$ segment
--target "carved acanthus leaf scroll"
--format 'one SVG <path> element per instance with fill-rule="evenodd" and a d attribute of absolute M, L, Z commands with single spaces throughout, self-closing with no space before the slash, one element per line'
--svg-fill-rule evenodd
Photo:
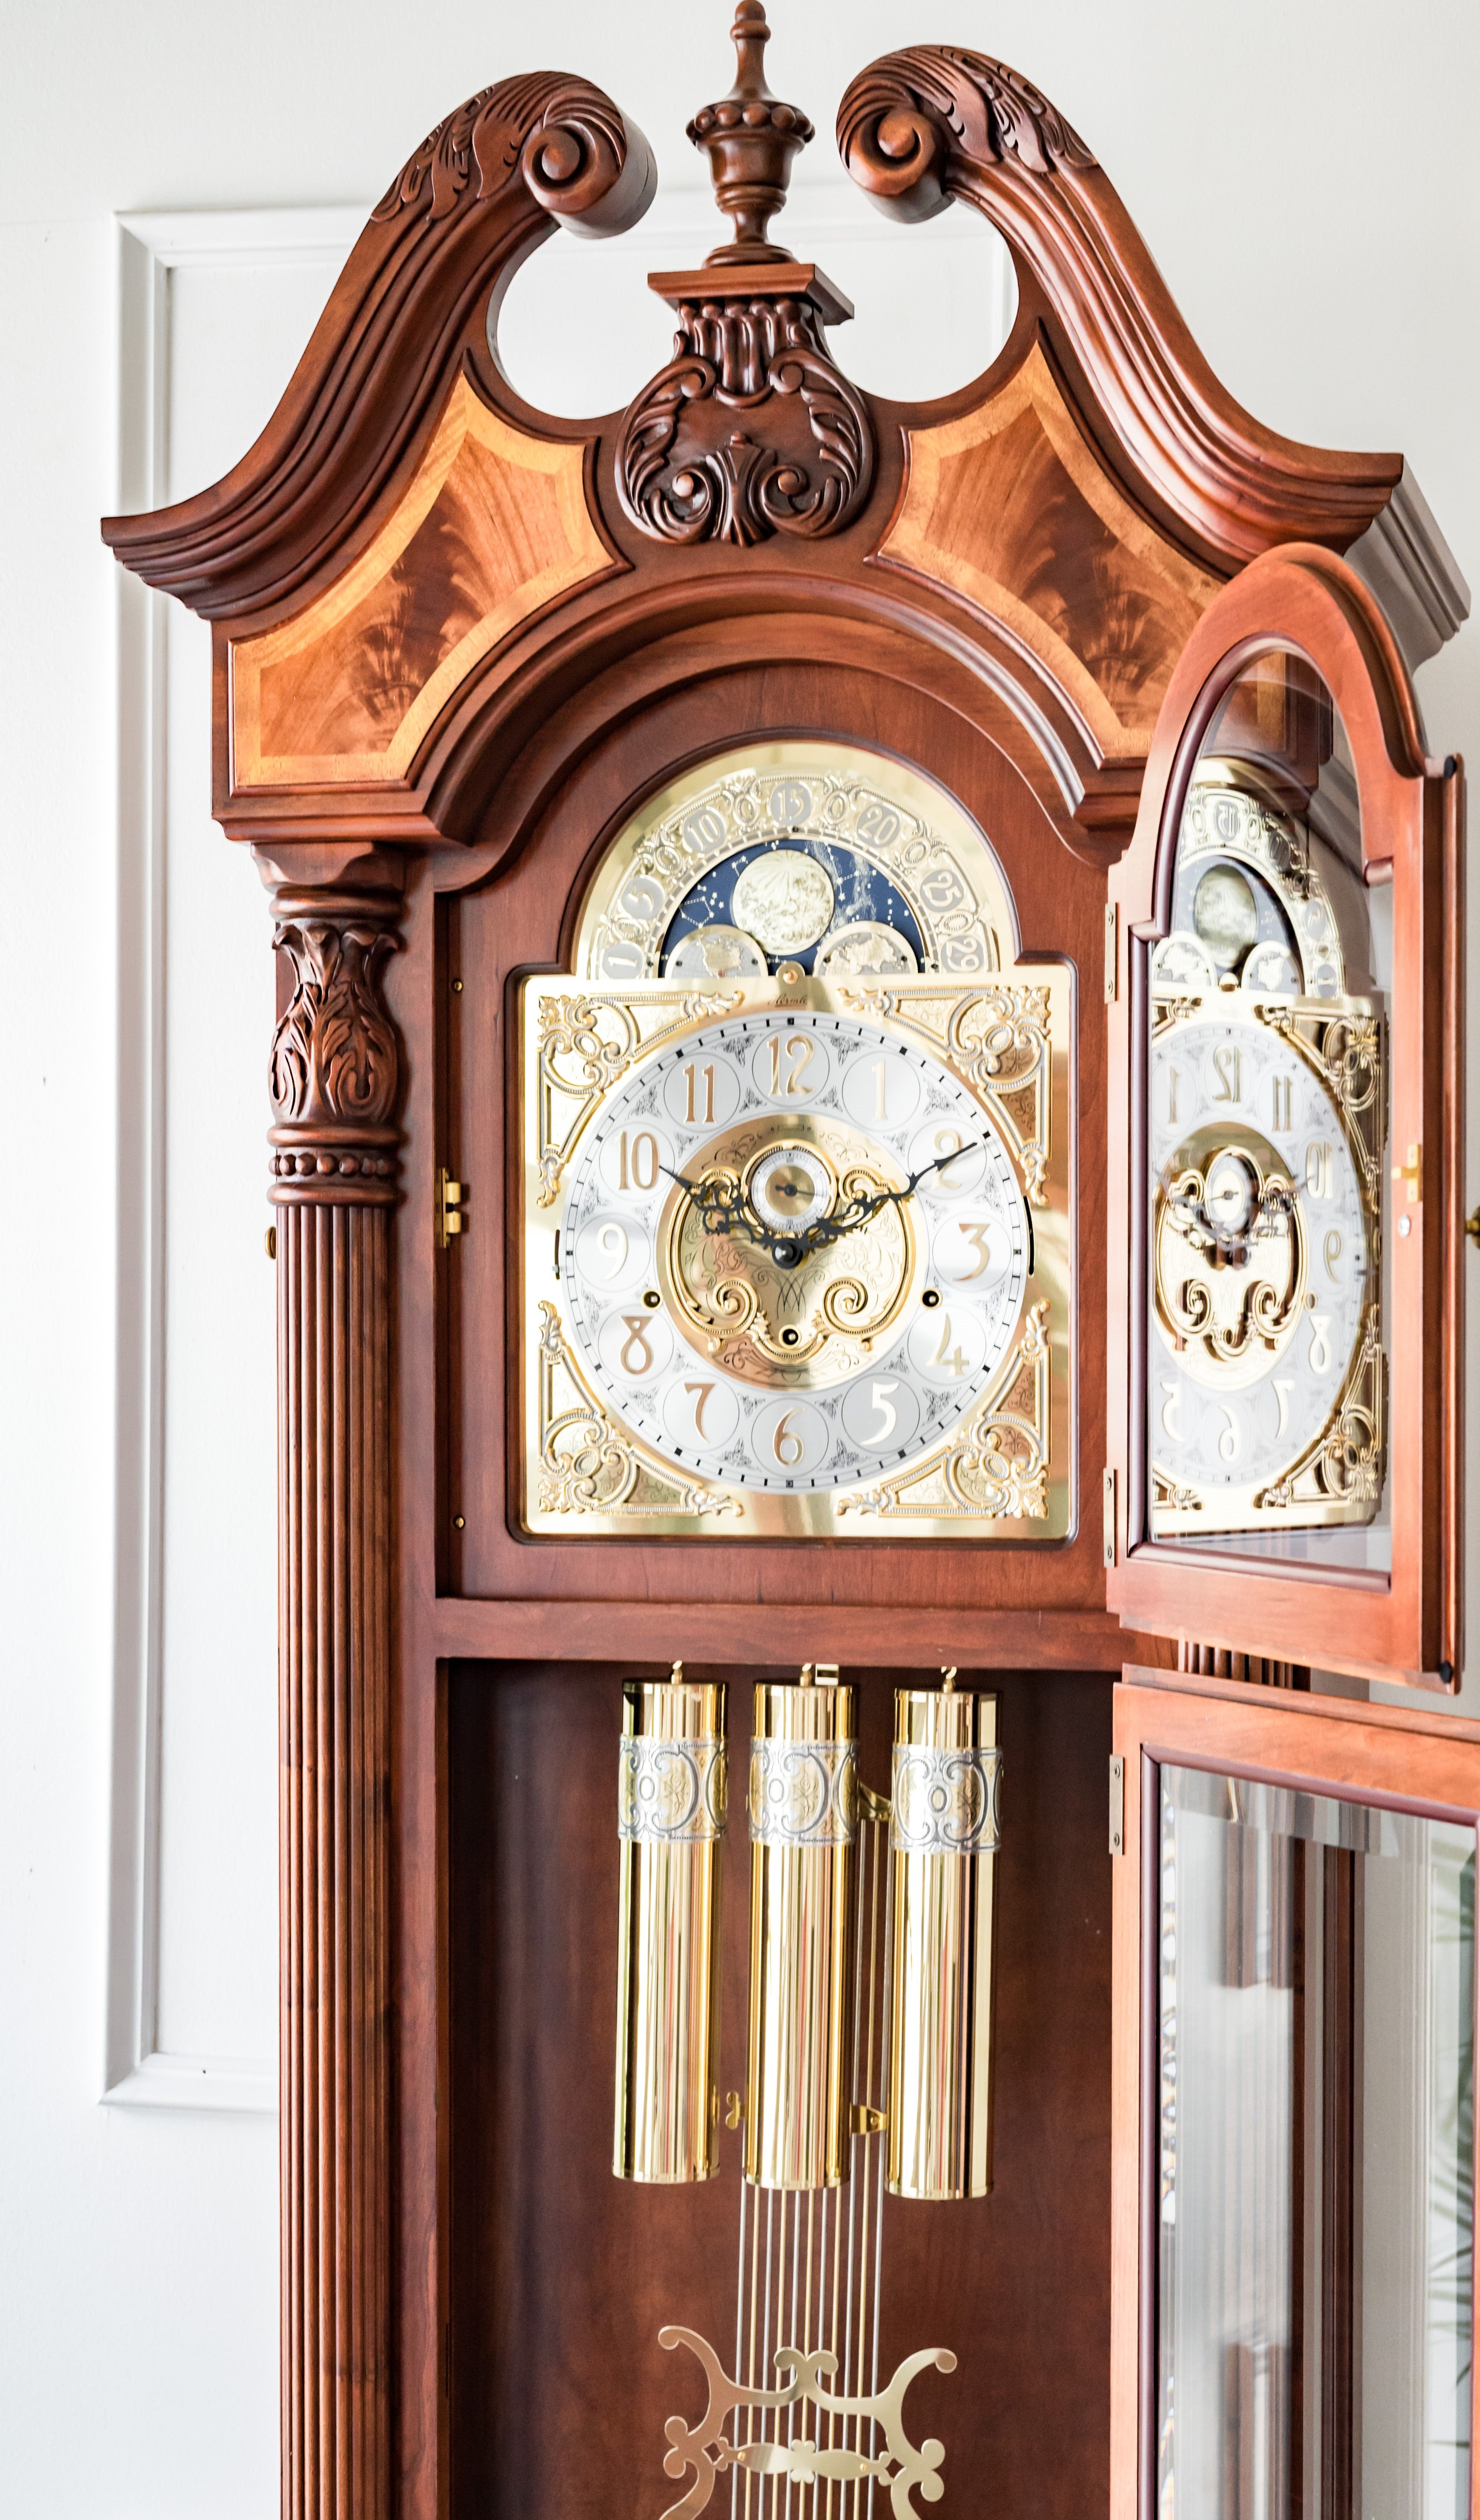
<path fill-rule="evenodd" d="M 890 206 L 912 196 L 909 215 L 919 218 L 944 206 L 965 172 L 1009 157 L 1032 175 L 1095 166 L 1093 153 L 1050 100 L 1007 64 L 962 48 L 911 47 L 873 66 L 850 85 L 838 113 L 838 149 L 855 179 Z"/>
<path fill-rule="evenodd" d="M 579 235 L 617 235 L 641 217 L 655 190 L 655 160 L 643 134 L 599 88 L 580 78 L 543 72 L 497 82 L 447 115 L 408 160 L 366 225 L 279 408 L 258 441 L 222 484 L 157 515 L 107 519 L 104 537 L 130 568 L 209 618 L 287 617 L 291 600 L 312 578 L 322 588 L 331 557 L 362 549 L 364 523 L 394 475 L 416 467 L 468 357 L 486 356 L 486 322 L 507 271 L 553 218 Z"/>
<path fill-rule="evenodd" d="M 541 207 L 560 219 L 577 222 L 620 183 L 628 164 L 629 127 L 620 112 L 601 90 L 578 78 L 553 80 L 549 74 L 537 73 L 503 81 L 479 91 L 439 122 L 409 159 L 375 209 L 372 222 L 384 223 L 410 211 L 432 222 L 449 217 L 465 202 L 485 199 L 518 178 Z"/>
<path fill-rule="evenodd" d="M 635 523 L 656 537 L 683 545 L 712 539 L 749 546 L 779 532 L 816 539 L 835 532 L 855 515 L 872 486 L 876 453 L 867 406 L 828 354 L 815 308 L 802 295 L 681 300 L 674 358 L 637 397 L 627 413 L 616 457 L 621 501 Z"/>
<path fill-rule="evenodd" d="M 398 1133 L 392 1121 L 400 1075 L 399 1043 L 381 992 L 381 967 L 397 943 L 392 903 L 354 895 L 281 896 L 273 942 L 289 954 L 295 975 L 294 991 L 274 1035 L 269 1075 L 274 1123 L 269 1133 L 275 1202 L 383 1203 L 394 1199 Z"/>
<path fill-rule="evenodd" d="M 1043 94 L 1001 61 L 956 47 L 919 45 L 879 59 L 852 82 L 838 108 L 838 146 L 851 176 L 893 217 L 920 221 L 962 199 L 991 220 L 1039 289 L 1051 337 L 1089 389 L 1084 424 L 1132 489 L 1147 492 L 1225 568 L 1236 567 L 1278 542 L 1300 538 L 1346 549 L 1384 508 L 1403 468 L 1397 456 L 1333 453 L 1286 441 L 1251 419 L 1222 386 L 1191 339 L 1125 206 L 1084 141 Z"/>

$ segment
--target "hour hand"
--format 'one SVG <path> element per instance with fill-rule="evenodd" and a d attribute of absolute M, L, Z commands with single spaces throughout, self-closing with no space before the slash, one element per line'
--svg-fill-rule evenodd
<path fill-rule="evenodd" d="M 743 1196 L 728 1197 L 706 1182 L 695 1182 L 660 1163 L 660 1169 L 694 1200 L 703 1230 L 706 1234 L 740 1238 L 753 1242 L 767 1240 L 765 1231 L 751 1213 Z"/>

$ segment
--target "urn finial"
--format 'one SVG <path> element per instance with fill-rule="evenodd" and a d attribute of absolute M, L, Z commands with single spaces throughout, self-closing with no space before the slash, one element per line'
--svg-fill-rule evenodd
<path fill-rule="evenodd" d="M 787 249 L 767 240 L 768 223 L 785 205 L 792 158 L 814 137 L 811 121 L 796 108 L 774 98 L 764 77 L 763 55 L 771 36 L 762 0 L 739 0 L 731 32 L 738 58 L 736 82 L 726 97 L 700 109 L 687 128 L 692 143 L 707 151 L 717 204 L 734 222 L 735 236 L 706 256 L 707 266 L 789 261 Z"/>

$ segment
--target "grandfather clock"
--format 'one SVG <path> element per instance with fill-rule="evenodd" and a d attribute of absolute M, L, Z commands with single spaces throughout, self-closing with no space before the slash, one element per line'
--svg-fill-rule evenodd
<path fill-rule="evenodd" d="M 263 872 L 280 969 L 269 1165 L 280 1321 L 284 2502 L 293 2516 L 920 2512 L 1421 2515 L 1476 2508 L 1470 2477 L 1476 1730 L 1444 1711 L 1460 1665 L 1462 900 L 1459 769 L 1429 749 L 1409 674 L 1459 625 L 1468 598 L 1403 459 L 1299 447 L 1251 421 L 1217 384 L 1090 147 L 1018 72 L 947 46 L 899 52 L 855 78 L 837 122 L 849 174 L 901 220 L 964 203 L 1002 232 L 1017 270 L 1016 322 L 987 375 L 941 402 L 890 403 L 848 381 L 841 292 L 771 233 L 811 123 L 766 85 L 761 0 L 738 0 L 735 84 L 689 125 L 732 232 L 696 270 L 652 275 L 676 321 L 673 356 L 623 414 L 582 426 L 530 410 L 498 364 L 502 292 L 556 223 L 598 242 L 642 218 L 655 187 L 647 141 L 599 89 L 554 73 L 495 83 L 433 130 L 379 202 L 265 434 L 214 490 L 104 531 L 124 563 L 215 625 L 215 816 Z"/>

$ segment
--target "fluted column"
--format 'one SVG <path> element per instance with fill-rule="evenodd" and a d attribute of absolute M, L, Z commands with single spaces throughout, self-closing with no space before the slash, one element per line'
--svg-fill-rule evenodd
<path fill-rule="evenodd" d="M 277 1208 L 280 1449 L 280 1757 L 283 2509 L 285 2520 L 385 2520 L 390 2508 L 389 1729 L 391 1584 L 390 1420 L 391 1226 L 396 1188 L 398 1041 L 381 993 L 381 967 L 396 943 L 397 892 L 373 862 L 360 888 L 277 891 L 275 942 L 291 956 L 296 985 L 272 1046 L 272 1198 Z"/>

